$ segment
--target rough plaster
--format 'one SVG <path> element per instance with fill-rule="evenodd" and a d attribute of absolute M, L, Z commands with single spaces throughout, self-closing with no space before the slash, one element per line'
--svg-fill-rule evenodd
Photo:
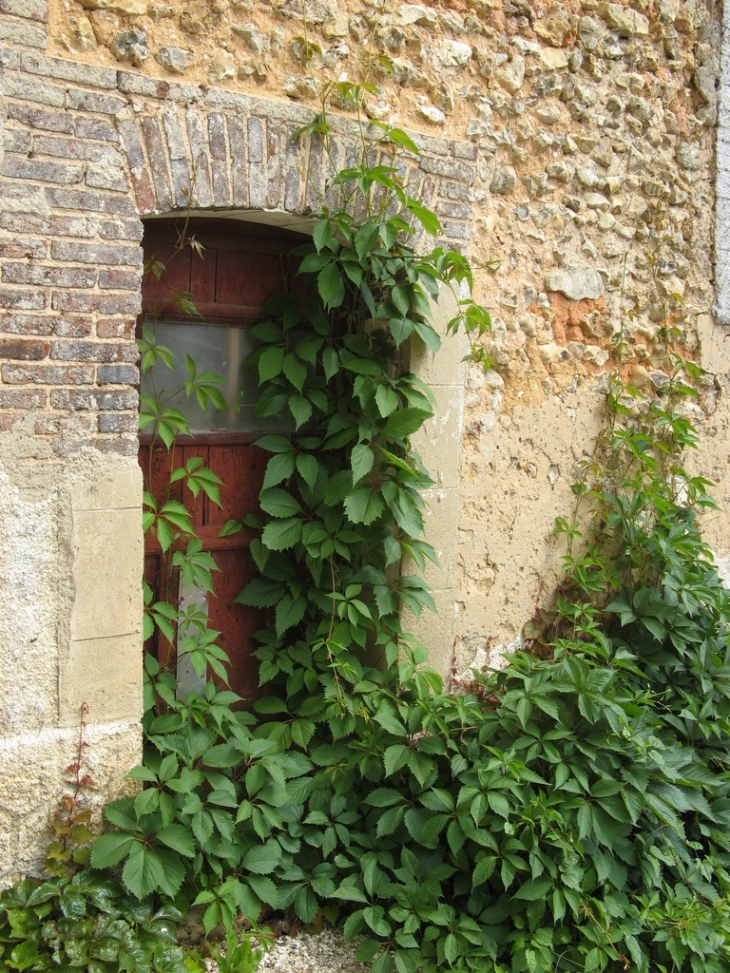
<path fill-rule="evenodd" d="M 118 65 L 140 77 L 125 83 L 134 112 L 153 110 L 155 98 L 169 97 L 204 116 L 207 109 L 252 111 L 256 97 L 278 99 L 276 111 L 295 119 L 318 103 L 300 54 L 303 31 L 316 46 L 315 80 L 364 77 L 359 55 L 373 41 L 372 52 L 392 59 L 393 74 L 372 69 L 382 92 L 366 100 L 365 113 L 425 134 L 470 142 L 478 149 L 470 186 L 431 201 L 446 225 L 459 218 L 469 221 L 456 245 L 468 249 L 477 269 L 475 294 L 492 312 L 494 329 L 487 343 L 495 366 L 485 375 L 470 367 L 464 387 L 464 460 L 460 477 L 456 633 L 465 663 L 477 648 L 514 641 L 541 597 L 548 597 L 560 562 L 550 538 L 555 515 L 570 513 L 575 462 L 590 449 L 601 422 L 604 384 L 612 346 L 622 337 L 624 374 L 651 394 L 662 379 L 664 355 L 656 336 L 664 321 L 681 329 L 680 353 L 696 356 L 712 304 L 713 172 L 721 26 L 719 5 L 701 0 L 608 6 L 591 0 L 521 5 L 502 2 L 387 4 L 380 15 L 368 3 L 288 0 L 150 4 L 144 10 L 132 0 L 81 3 L 53 3 L 54 51 L 72 50 L 85 63 Z M 704 441 L 693 463 L 715 481 L 722 512 L 706 525 L 718 549 L 724 549 L 730 486 L 725 448 L 725 364 L 713 364 L 693 414 Z M 189 64 L 173 68 L 160 52 L 172 46 L 190 52 Z M 119 33 L 132 30 L 145 35 L 135 52 L 119 46 Z M 433 509 L 447 509 L 443 482 L 431 496 Z M 453 639 L 439 633 L 436 654 L 445 659 Z M 459 396 L 457 387 L 445 400 L 449 417 Z M 84 43 L 77 28 L 84 17 L 89 25 Z"/>
<path fill-rule="evenodd" d="M 715 247 L 715 275 L 716 281 L 715 314 L 718 321 L 724 325 L 730 325 L 730 4 L 724 4 L 723 9 L 722 36 L 722 68 L 720 73 L 719 96 L 719 111 L 716 148 L 716 208 Z"/>
<path fill-rule="evenodd" d="M 135 216 L 169 212 L 177 172 L 189 180 L 190 161 L 205 160 L 195 197 L 201 209 L 256 219 L 256 211 L 280 205 L 268 202 L 265 179 L 278 168 L 297 180 L 308 163 L 317 177 L 328 169 L 306 140 L 301 151 L 283 138 L 318 110 L 316 93 L 300 57 L 306 9 L 308 37 L 321 48 L 314 65 L 316 80 L 363 79 L 363 53 L 373 32 L 373 52 L 393 60 L 394 73 L 373 73 L 383 91 L 365 101 L 366 115 L 407 127 L 430 152 L 419 185 L 443 221 L 448 242 L 470 253 L 476 269 L 476 295 L 492 312 L 493 332 L 484 340 L 494 366 L 486 373 L 472 365 L 453 382 L 443 357 L 422 364 L 443 408 L 418 444 L 435 476 L 426 530 L 441 556 L 442 569 L 430 572 L 440 617 L 423 616 L 417 631 L 446 672 L 456 635 L 456 665 L 494 663 L 499 645 L 515 645 L 538 600 L 549 600 L 561 555 L 550 538 L 555 514 L 570 515 L 575 464 L 590 451 L 601 420 L 611 347 L 622 342 L 623 376 L 652 396 L 662 382 L 665 354 L 657 335 L 664 322 L 679 328 L 678 353 L 697 358 L 708 371 L 689 410 L 701 437 L 691 468 L 711 478 L 721 510 L 706 517 L 707 536 L 721 558 L 729 552 L 730 422 L 725 330 L 713 320 L 714 194 L 726 196 L 727 74 L 720 97 L 720 135 L 716 141 L 721 11 L 711 0 L 640 0 L 625 7 L 588 0 L 522 3 L 505 0 L 386 5 L 382 18 L 369 3 L 296 0 L 146 3 L 139 0 L 53 0 L 47 52 L 62 61 L 11 52 L 5 63 L 5 157 L 12 167 L 50 162 L 78 184 L 103 189 L 103 206 L 128 193 L 129 240 L 140 227 Z M 93 462 L 84 456 L 63 461 L 28 424 L 24 435 L 4 437 L 2 574 L 41 599 L 30 613 L 17 595 L 0 623 L 3 656 L 39 675 L 40 702 L 19 676 L 11 681 L 4 705 L 19 728 L 52 726 L 60 701 L 50 673 L 63 669 L 60 706 L 72 725 L 74 681 L 97 651 L 94 627 L 108 621 L 72 560 L 103 564 L 89 539 L 105 536 L 90 508 L 73 507 L 67 477 L 94 480 Z M 0 242 L 22 240 L 35 255 L 49 235 L 103 242 L 101 217 L 59 208 L 43 170 L 27 183 L 10 177 L 0 189 Z M 127 623 L 135 595 L 123 596 L 114 605 L 120 660 L 133 655 Z M 213 136 L 226 122 L 229 141 L 239 131 L 246 160 L 213 149 Z M 60 441 L 81 444 L 90 437 L 81 418 L 64 416 Z M 724 210 L 720 205 L 717 307 L 724 318 Z M 215 181 L 234 184 L 244 167 L 249 179 L 234 209 L 235 191 L 216 202 Z M 23 273 L 50 261 L 16 253 L 4 264 Z M 45 125 L 76 125 L 73 139 L 49 142 Z M 156 60 L 165 45 L 191 54 L 181 60 Z M 69 609 L 76 592 L 91 599 L 91 612 Z M 134 680 L 119 676 L 123 700 L 135 698 Z M 70 152 L 68 141 L 90 153 L 88 159 L 52 154 Z M 123 501 L 117 526 L 128 529 L 133 517 Z M 113 566 L 103 565 L 104 586 L 116 585 Z M 315 199 L 295 193 L 297 213 Z M 459 173 L 436 187 L 438 170 Z M 62 656 L 75 644 L 77 669 Z M 118 34 L 132 31 L 145 36 L 120 43 Z M 291 225 L 291 213 L 262 216 Z M 38 50 L 38 26 L 24 31 Z M 402 152 L 412 173 L 420 164 Z M 137 310 L 127 309 L 127 332 Z M 331 111 L 345 111 L 333 96 Z"/>
<path fill-rule="evenodd" d="M 458 668 L 470 665 L 478 653 L 515 640 L 539 603 L 550 599 L 560 567 L 561 550 L 551 537 L 556 515 L 570 516 L 575 498 L 570 488 L 576 473 L 576 464 L 590 452 L 602 419 L 606 395 L 584 387 L 574 392 L 569 407 L 557 396 L 546 397 L 538 406 L 516 406 L 495 426 L 484 419 L 484 425 L 473 425 L 465 438 L 460 529 L 460 555 L 461 577 L 458 627 L 461 637 L 458 654 Z"/>

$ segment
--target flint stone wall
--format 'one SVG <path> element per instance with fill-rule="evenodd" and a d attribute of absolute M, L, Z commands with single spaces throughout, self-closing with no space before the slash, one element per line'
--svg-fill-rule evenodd
<path fill-rule="evenodd" d="M 99 785 L 97 804 L 124 788 L 123 774 L 139 755 L 140 667 L 141 482 L 136 463 L 138 365 L 133 333 L 140 302 L 142 217 L 180 211 L 194 182 L 194 210 L 293 225 L 328 188 L 332 175 L 317 144 L 291 137 L 318 109 L 315 81 L 368 78 L 381 87 L 364 100 L 371 121 L 393 121 L 414 134 L 423 155 L 398 154 L 403 171 L 443 222 L 442 242 L 468 252 L 477 268 L 476 296 L 492 310 L 491 370 L 459 366 L 460 354 L 420 365 L 438 386 L 442 408 L 422 440 L 437 479 L 430 500 L 443 567 L 435 577 L 441 620 L 421 631 L 446 671 L 494 661 L 497 648 L 518 639 L 538 600 L 549 596 L 561 555 L 550 539 L 554 516 L 571 512 L 570 484 L 602 421 L 611 349 L 622 343 L 622 376 L 652 396 L 667 379 L 660 330 L 667 322 L 680 329 L 676 349 L 704 366 L 697 400 L 686 406 L 702 437 L 693 467 L 713 480 L 721 510 L 706 525 L 720 556 L 728 553 L 727 514 L 730 496 L 725 315 L 713 320 L 715 171 L 724 172 L 722 150 L 716 156 L 721 8 L 703 0 L 611 3 L 594 0 L 471 0 L 376 7 L 367 2 L 183 0 L 4 0 L 0 6 L 2 163 L 0 174 L 0 576 L 7 603 L 0 629 L 4 677 L 1 816 L 5 826 L 2 872 L 38 867 L 44 823 L 65 785 L 81 702 L 89 702 L 90 768 Z M 353 118 L 332 88 L 338 162 L 347 162 Z"/>

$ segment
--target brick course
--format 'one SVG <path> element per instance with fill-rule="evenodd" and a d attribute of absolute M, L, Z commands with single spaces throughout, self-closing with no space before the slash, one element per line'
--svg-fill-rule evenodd
<path fill-rule="evenodd" d="M 53 448 L 60 457 L 92 441 L 100 450 L 132 454 L 136 448 L 139 373 L 134 330 L 140 308 L 142 217 L 187 208 L 191 192 L 195 208 L 283 209 L 295 215 L 318 203 L 315 192 L 301 174 L 307 167 L 316 173 L 316 191 L 327 194 L 334 174 L 318 143 L 292 141 L 293 131 L 309 117 L 300 108 L 222 91 L 206 92 L 196 86 L 156 81 L 137 74 L 50 57 L 32 49 L 33 37 L 27 37 L 26 49 L 6 57 L 3 90 L 7 103 L 4 162 L 0 174 L 0 196 L 7 202 L 0 214 L 0 309 L 0 427 L 7 428 L 25 411 L 36 411 L 35 434 L 53 439 Z M 435 199 L 453 245 L 466 246 L 472 212 L 468 195 L 474 171 L 475 146 L 436 138 L 423 138 L 424 155 L 418 164 L 411 156 L 402 168 L 427 203 Z M 43 0 L 0 0 L 0 11 L 8 19 L 25 10 L 29 22 L 46 8 Z M 335 135 L 332 150 L 341 164 L 352 157 L 351 147 L 342 135 Z M 63 416 L 98 412 L 98 417 L 69 424 Z M 145 98 L 144 110 L 130 112 L 128 97 Z"/>

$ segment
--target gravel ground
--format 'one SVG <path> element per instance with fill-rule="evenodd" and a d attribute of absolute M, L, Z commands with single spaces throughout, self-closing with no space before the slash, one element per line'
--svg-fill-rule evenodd
<path fill-rule="evenodd" d="M 304 934 L 295 938 L 283 936 L 277 938 L 268 953 L 265 953 L 258 970 L 270 973 L 366 973 L 370 965 L 355 961 L 356 943 L 346 943 L 342 935 L 336 930 L 325 930 L 314 935 Z"/>
<path fill-rule="evenodd" d="M 301 933 L 295 936 L 285 934 L 282 930 L 291 928 L 291 923 L 277 922 L 275 917 L 270 923 L 273 928 L 274 938 L 268 952 L 264 952 L 259 968 L 260 973 L 368 973 L 371 964 L 356 962 L 355 955 L 360 936 L 348 944 L 338 929 L 328 927 L 315 934 Z M 200 906 L 190 910 L 178 930 L 178 943 L 196 949 L 203 949 L 206 938 L 202 919 L 204 907 Z M 207 958 L 205 964 L 210 973 L 219 973 L 218 965 L 213 958 Z M 221 942 L 225 950 L 223 933 L 220 926 L 210 938 L 212 942 Z M 264 919 L 263 928 L 270 924 Z"/>

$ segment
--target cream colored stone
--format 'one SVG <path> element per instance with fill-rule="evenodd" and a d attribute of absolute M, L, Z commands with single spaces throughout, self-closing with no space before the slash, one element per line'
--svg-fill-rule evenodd
<path fill-rule="evenodd" d="M 62 796 L 73 791 L 66 769 L 77 756 L 80 713 L 77 713 L 76 725 L 67 729 L 49 728 L 0 738 L 0 887 L 8 886 L 25 874 L 42 875 L 43 861 L 53 835 L 49 825 L 50 816 Z M 141 760 L 141 725 L 137 722 L 98 723 L 96 714 L 88 713 L 84 739 L 88 745 L 83 751 L 84 772 L 92 778 L 95 786 L 83 789 L 83 801 L 92 811 L 92 829 L 98 832 L 101 824 L 103 806 L 107 801 L 133 792 L 134 784 L 126 778 L 127 772 Z"/>
<path fill-rule="evenodd" d="M 139 634 L 121 637 L 70 642 L 67 654 L 61 658 L 59 686 L 59 719 L 61 727 L 77 725 L 80 705 L 87 703 L 94 718 L 106 722 L 121 720 L 140 720 L 142 715 L 141 638 Z"/>
<path fill-rule="evenodd" d="M 3 674 L 3 691 L 0 695 L 0 719 L 6 739 L 18 732 L 34 732 L 54 723 L 57 710 L 57 643 L 58 614 L 57 580 L 60 572 L 68 570 L 68 565 L 59 565 L 57 520 L 60 492 L 52 474 L 47 477 L 44 496 L 28 496 L 18 483 L 13 483 L 1 460 L 8 457 L 0 455 L 0 589 L 3 593 L 4 605 L 0 618 L 0 664 Z M 6 436 L 1 438 L 12 448 L 13 440 Z M 0 766 L 0 776 L 7 771 Z"/>
<path fill-rule="evenodd" d="M 609 26 L 618 29 L 621 36 L 628 37 L 636 35 L 645 36 L 649 35 L 649 19 L 643 14 L 631 8 L 617 3 L 601 2 L 598 7 L 600 15 L 608 22 Z"/>
<path fill-rule="evenodd" d="M 97 480 L 84 481 L 72 495 L 72 506 L 74 512 L 88 511 L 134 509 L 141 512 L 142 473 L 138 464 L 127 463 L 120 469 L 105 475 Z"/>
<path fill-rule="evenodd" d="M 85 751 L 96 788 L 87 798 L 95 808 L 121 793 L 124 776 L 140 756 L 141 642 L 141 479 L 136 456 L 104 455 L 88 447 L 59 461 L 50 443 L 33 438 L 34 416 L 30 415 L 10 432 L 0 434 L 0 587 L 6 599 L 0 619 L 0 664 L 4 670 L 0 703 L 3 736 L 0 740 L 0 873 L 12 868 L 38 870 L 48 842 L 47 821 L 69 782 L 65 770 L 76 754 L 80 702 L 91 702 L 88 733 L 91 747 Z M 105 657 L 96 653 L 97 642 L 71 642 L 75 627 L 96 640 L 115 627 L 126 632 L 126 639 L 107 641 Z M 126 721 L 113 723 L 117 716 L 126 716 Z"/>
<path fill-rule="evenodd" d="M 426 576 L 433 587 L 446 588 L 454 588 L 457 578 L 456 573 L 457 537 L 455 529 L 459 515 L 459 488 L 442 488 L 437 485 L 424 492 L 423 497 L 426 505 L 423 511 L 425 527 L 425 538 L 434 548 L 439 561 L 439 567 L 429 566 Z"/>
<path fill-rule="evenodd" d="M 432 596 L 437 608 L 437 614 L 427 610 L 423 610 L 419 618 L 415 618 L 408 608 L 404 610 L 403 624 L 405 629 L 429 649 L 429 665 L 437 671 L 445 682 L 449 680 L 454 648 L 454 623 L 456 607 L 452 590 L 433 590 Z"/>
<path fill-rule="evenodd" d="M 506 64 L 497 72 L 497 76 L 503 87 L 513 94 L 516 94 L 522 86 L 525 76 L 525 62 L 524 58 L 516 54 L 511 61 Z"/>
<path fill-rule="evenodd" d="M 540 59 L 542 64 L 546 69 L 551 71 L 562 70 L 568 67 L 569 61 L 569 56 L 567 51 L 557 48 L 542 48 L 540 51 Z"/>
<path fill-rule="evenodd" d="M 441 340 L 441 348 L 436 355 L 417 337 L 412 339 L 409 344 L 410 369 L 430 386 L 463 384 L 466 368 L 464 360 L 469 351 L 468 340 L 462 328 L 454 334 L 446 332 L 447 323 L 457 314 L 456 300 L 450 290 L 443 288 L 438 303 L 432 304 L 433 314 L 432 324 Z"/>
<path fill-rule="evenodd" d="M 71 53 L 89 52 L 95 50 L 97 43 L 95 35 L 90 20 L 86 17 L 78 17 L 69 20 L 69 29 L 67 33 L 61 35 L 60 41 L 67 49 Z"/>
<path fill-rule="evenodd" d="M 730 369 L 730 341 L 728 341 L 726 329 L 718 327 L 711 315 L 703 314 L 697 317 L 696 326 L 700 343 L 699 365 L 710 373 L 728 373 Z"/>
<path fill-rule="evenodd" d="M 459 386 L 440 386 L 433 389 L 436 399 L 435 414 L 412 438 L 414 447 L 420 455 L 429 474 L 439 486 L 451 488 L 458 486 L 460 471 L 459 459 L 461 451 L 461 440 L 463 425 L 463 388 Z"/>
<path fill-rule="evenodd" d="M 139 632 L 141 628 L 141 586 L 133 580 L 141 578 L 143 552 L 141 526 L 141 510 L 137 509 L 115 510 L 84 510 L 75 512 L 73 518 L 73 575 L 75 595 L 71 621 L 71 640 L 96 639 Z"/>
<path fill-rule="evenodd" d="M 140 16 L 146 14 L 148 5 L 147 0 L 80 0 L 81 6 L 90 10 L 104 10 L 126 16 Z"/>

